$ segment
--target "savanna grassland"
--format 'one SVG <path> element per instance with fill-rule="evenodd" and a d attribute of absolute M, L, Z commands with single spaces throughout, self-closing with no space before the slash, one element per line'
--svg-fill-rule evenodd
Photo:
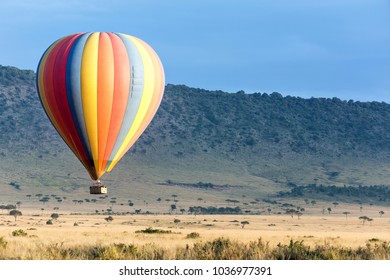
<path fill-rule="evenodd" d="M 364 206 L 361 210 L 359 205 L 339 205 L 330 213 L 322 213 L 322 209 L 318 206 L 307 208 L 302 215 L 277 214 L 272 210 L 268 214 L 250 215 L 246 214 L 232 215 L 202 215 L 174 212 L 162 214 L 142 214 L 113 212 L 97 213 L 63 211 L 59 210 L 25 210 L 21 207 L 22 215 L 14 217 L 4 211 L 0 218 L 0 259 L 161 259 L 375 259 L 390 259 L 390 220 L 388 216 L 389 208 L 370 206 Z M 363 215 L 373 217 L 370 222 L 358 218 Z M 114 207 L 119 210 L 120 205 Z"/>

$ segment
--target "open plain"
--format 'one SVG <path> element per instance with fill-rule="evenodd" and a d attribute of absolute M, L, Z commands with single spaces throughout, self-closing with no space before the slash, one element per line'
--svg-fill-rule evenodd
<path fill-rule="evenodd" d="M 248 252 L 248 246 L 261 246 L 264 254 L 251 255 L 247 258 L 278 258 L 265 253 L 284 248 L 288 250 L 310 250 L 329 249 L 333 254 L 325 258 L 340 259 L 346 258 L 335 251 L 379 250 L 379 256 L 365 255 L 350 258 L 390 259 L 390 227 L 389 208 L 371 206 L 362 210 L 356 205 L 347 205 L 335 210 L 330 214 L 326 212 L 322 213 L 321 206 L 307 209 L 305 214 L 298 216 L 276 213 L 241 215 L 199 215 L 184 213 L 147 214 L 123 213 L 94 213 L 65 211 L 57 210 L 58 218 L 52 218 L 53 211 L 44 210 L 36 211 L 26 209 L 21 216 L 13 217 L 4 211 L 0 216 L 0 259 L 7 259 L 180 259 L 219 258 L 228 259 L 228 255 L 207 256 L 195 254 L 193 250 L 200 250 L 200 245 L 205 250 L 215 251 L 216 241 L 223 243 L 229 249 L 241 247 Z M 364 221 L 358 218 L 363 215 L 374 217 L 371 221 Z M 232 253 L 231 259 L 241 258 L 243 256 Z M 132 248 L 132 254 L 128 254 L 123 248 Z M 379 211 L 385 211 L 383 215 L 379 216 Z M 292 258 L 304 258 L 298 256 Z"/>

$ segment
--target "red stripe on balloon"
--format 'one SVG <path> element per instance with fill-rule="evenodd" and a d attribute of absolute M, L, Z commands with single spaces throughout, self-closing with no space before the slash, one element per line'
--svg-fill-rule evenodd
<path fill-rule="evenodd" d="M 69 138 L 72 143 L 80 156 L 79 159 L 85 164 L 87 169 L 91 168 L 88 158 L 81 140 L 74 123 L 69 106 L 67 94 L 66 79 L 66 70 L 68 57 L 72 46 L 77 39 L 81 34 L 75 34 L 70 37 L 68 42 L 62 46 L 57 55 L 56 61 L 54 66 L 54 70 L 57 74 L 56 73 L 57 78 L 55 83 L 54 88 L 57 104 L 59 104 L 60 114 L 63 120 Z"/>
<path fill-rule="evenodd" d="M 73 35 L 66 37 L 57 45 L 52 50 L 49 55 L 44 72 L 45 81 L 45 91 L 49 107 L 65 139 L 64 140 L 88 170 L 92 168 L 73 122 L 68 103 L 66 91 L 66 66 L 68 55 L 72 45 L 79 35 Z"/>
<path fill-rule="evenodd" d="M 56 101 L 55 90 L 55 83 L 58 78 L 55 71 L 55 62 L 58 54 L 62 46 L 69 41 L 69 37 L 65 37 L 52 49 L 48 56 L 45 66 L 43 75 L 44 79 L 43 84 L 44 82 L 45 93 L 46 99 L 50 110 L 54 118 L 58 125 L 58 129 L 59 129 L 66 139 L 64 139 L 69 146 L 70 146 L 73 151 L 75 151 L 75 148 L 70 140 L 64 123 L 61 117 L 59 108 Z"/>

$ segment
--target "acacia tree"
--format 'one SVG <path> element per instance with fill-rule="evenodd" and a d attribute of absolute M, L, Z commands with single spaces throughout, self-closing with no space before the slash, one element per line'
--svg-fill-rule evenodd
<path fill-rule="evenodd" d="M 241 223 L 243 229 L 245 225 L 249 224 L 249 222 L 247 221 L 242 221 Z"/>
<path fill-rule="evenodd" d="M 16 222 L 18 216 L 22 216 L 22 212 L 18 210 L 14 209 L 15 210 L 11 210 L 9 214 L 12 216 L 14 216 Z"/>
<path fill-rule="evenodd" d="M 366 216 L 360 216 L 359 219 L 360 220 L 361 220 L 364 226 L 365 222 L 370 220 L 370 218 Z M 372 222 L 372 219 L 371 220 Z"/>
<path fill-rule="evenodd" d="M 347 216 L 351 213 L 349 212 L 346 211 L 346 212 L 341 213 L 344 214 L 346 217 L 347 220 Z"/>
<path fill-rule="evenodd" d="M 381 216 L 385 214 L 385 213 L 382 209 L 380 212 L 379 210 L 380 217 L 383 217 Z"/>
<path fill-rule="evenodd" d="M 181 222 L 180 219 L 174 219 L 174 223 L 176 226 L 177 229 L 179 223 Z"/>
<path fill-rule="evenodd" d="M 55 213 L 52 213 L 51 216 L 52 219 L 57 220 L 59 218 L 59 214 Z"/>
<path fill-rule="evenodd" d="M 293 217 L 295 216 L 293 215 L 298 213 L 298 211 L 294 209 L 288 209 L 286 212 L 286 214 L 290 215 L 293 219 Z"/>

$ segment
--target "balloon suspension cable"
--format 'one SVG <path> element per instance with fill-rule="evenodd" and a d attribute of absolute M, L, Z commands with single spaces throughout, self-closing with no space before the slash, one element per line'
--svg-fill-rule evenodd
<path fill-rule="evenodd" d="M 101 182 L 100 179 L 96 179 L 98 180 L 94 180 L 92 185 L 97 186 L 103 185 L 102 184 Z"/>

